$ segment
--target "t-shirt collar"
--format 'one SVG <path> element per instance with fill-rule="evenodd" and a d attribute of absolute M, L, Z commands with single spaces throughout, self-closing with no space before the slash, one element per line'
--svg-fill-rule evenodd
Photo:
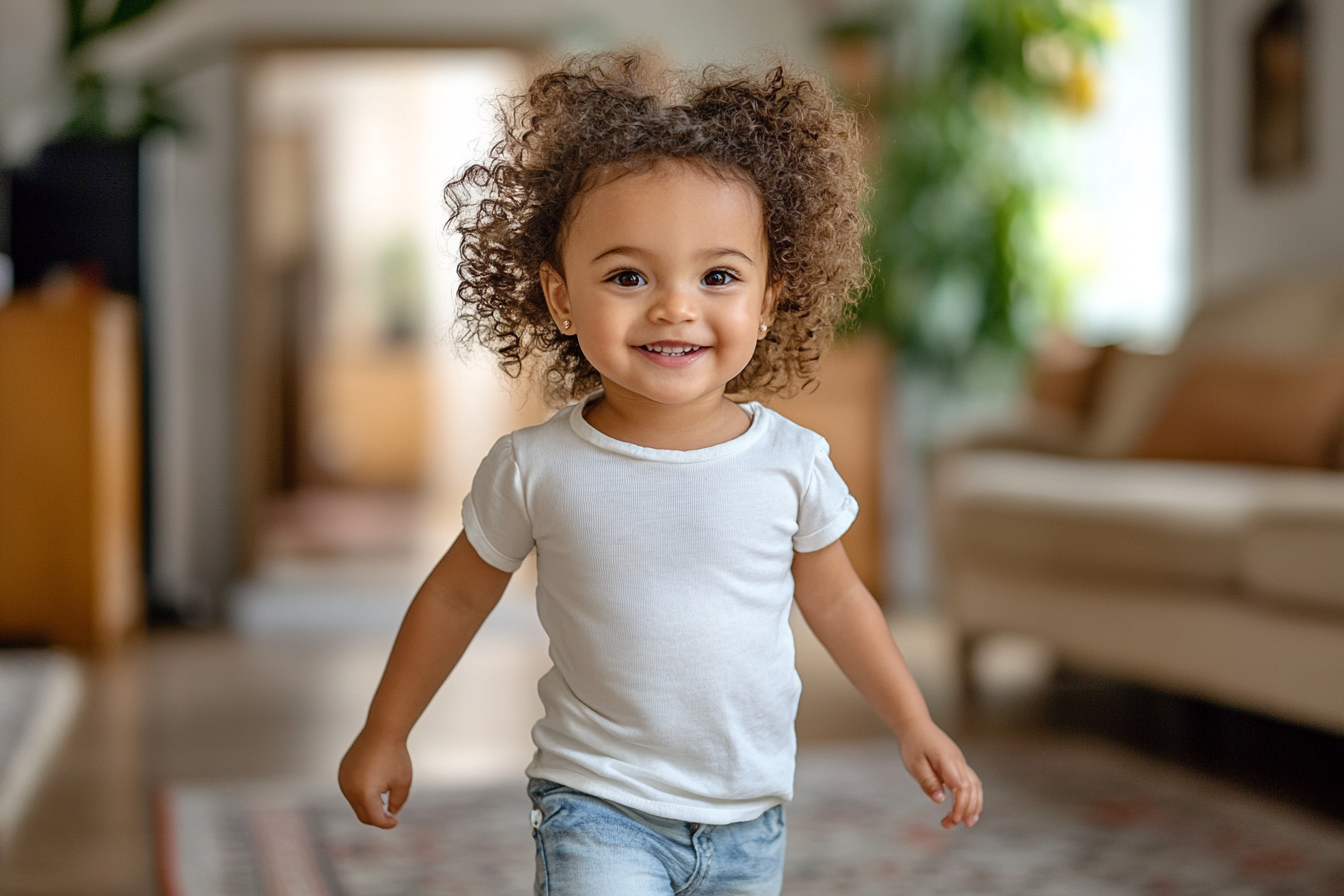
<path fill-rule="evenodd" d="M 618 440 L 604 434 L 588 423 L 583 414 L 585 407 L 603 396 L 603 390 L 596 390 L 560 413 L 568 413 L 572 430 L 583 440 L 601 449 L 634 458 L 669 463 L 696 463 L 714 460 L 736 453 L 748 447 L 757 440 L 764 429 L 767 416 L 758 402 L 743 403 L 741 407 L 751 418 L 751 423 L 744 433 L 731 440 L 703 448 L 690 450 L 662 449 L 646 447 Z"/>

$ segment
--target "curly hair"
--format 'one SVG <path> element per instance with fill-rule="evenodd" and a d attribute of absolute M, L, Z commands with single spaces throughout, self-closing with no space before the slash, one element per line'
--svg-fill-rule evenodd
<path fill-rule="evenodd" d="M 760 196 L 768 248 L 768 278 L 779 284 L 774 322 L 745 369 L 727 387 L 729 394 L 748 396 L 791 395 L 813 380 L 820 356 L 866 275 L 861 239 L 868 226 L 861 207 L 868 190 L 855 118 L 832 100 L 818 78 L 777 66 L 764 72 L 711 66 L 696 74 L 659 72 L 639 53 L 574 56 L 534 78 L 524 94 L 503 98 L 498 109 L 502 135 L 482 163 L 471 165 L 445 188 L 450 227 L 460 234 L 458 337 L 465 343 L 479 342 L 497 354 L 501 368 L 514 379 L 536 362 L 547 401 L 562 405 L 599 387 L 600 378 L 573 338 L 562 335 L 551 319 L 540 284 L 540 266 L 546 262 L 560 272 L 561 245 L 573 201 L 603 173 L 644 170 L 666 159 L 690 162 L 747 182 Z"/>

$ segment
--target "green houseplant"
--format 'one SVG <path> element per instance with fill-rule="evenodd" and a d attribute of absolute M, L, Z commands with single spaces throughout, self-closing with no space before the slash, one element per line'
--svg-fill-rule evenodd
<path fill-rule="evenodd" d="M 141 293 L 139 237 L 140 197 L 140 146 L 142 138 L 157 130 L 181 131 L 178 116 L 169 108 L 157 83 L 137 78 L 112 80 L 96 68 L 90 52 L 97 41 L 135 21 L 162 4 L 163 0 L 123 0 L 91 10 L 87 0 L 67 0 L 65 38 L 61 50 L 60 69 L 68 83 L 60 126 L 32 160 L 5 173 L 10 186 L 8 226 L 15 287 L 36 290 L 52 271 L 75 269 L 92 284 L 137 296 Z"/>
<path fill-rule="evenodd" d="M 1115 29 L 1108 0 L 968 0 L 955 6 L 937 4 L 943 21 L 930 23 L 932 4 L 889 7 L 831 25 L 825 37 L 833 49 L 871 54 L 866 100 L 876 140 L 875 190 L 870 209 L 874 226 L 867 247 L 874 271 L 855 318 L 858 327 L 883 332 L 900 353 L 903 367 L 951 384 L 962 383 L 986 366 L 1000 371 L 1018 364 L 1042 323 L 1061 317 L 1067 298 L 1068 274 L 1050 247 L 1041 227 L 1050 178 L 1033 138 L 1053 115 L 1084 113 L 1096 100 L 1096 58 Z"/>
<path fill-rule="evenodd" d="M 1085 113 L 1097 99 L 1097 58 L 1115 30 L 1109 0 L 891 0 L 865 14 L 834 22 L 823 33 L 838 87 L 863 113 L 873 150 L 874 191 L 869 208 L 873 226 L 866 248 L 872 272 L 850 327 L 859 334 L 880 334 L 898 357 L 899 436 L 881 450 L 902 486 L 888 518 L 897 528 L 896 561 L 890 584 L 904 609 L 926 609 L 934 599 L 923 494 L 929 450 L 948 433 L 999 415 L 1016 400 L 1027 355 L 1044 325 L 1064 319 L 1070 285 L 1070 266 L 1049 239 L 1045 225 L 1052 192 L 1051 171 L 1040 148 L 1041 138 L 1059 116 Z"/>
<path fill-rule="evenodd" d="M 101 4 L 95 12 L 87 0 L 66 0 L 66 29 L 62 52 L 62 68 L 69 85 L 70 111 L 58 137 L 100 140 L 138 138 L 159 129 L 181 130 L 180 118 L 165 98 L 161 85 L 152 79 L 119 85 L 111 84 L 107 76 L 89 65 L 89 52 L 95 42 L 137 20 L 163 4 L 164 0 L 119 0 L 109 8 Z M 113 96 L 125 96 L 128 101 L 114 104 Z"/>

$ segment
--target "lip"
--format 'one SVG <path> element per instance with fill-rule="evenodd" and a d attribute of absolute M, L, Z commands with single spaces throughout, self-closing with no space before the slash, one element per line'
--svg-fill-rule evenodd
<path fill-rule="evenodd" d="M 649 362 L 665 368 L 681 368 L 691 365 L 708 353 L 710 347 L 681 341 L 663 340 L 632 346 L 632 349 Z M 669 354 L 649 350 L 650 348 L 671 349 L 690 349 L 680 354 Z"/>

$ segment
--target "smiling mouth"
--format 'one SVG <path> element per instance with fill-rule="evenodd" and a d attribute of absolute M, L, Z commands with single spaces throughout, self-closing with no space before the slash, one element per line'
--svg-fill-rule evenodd
<path fill-rule="evenodd" d="M 680 357 L 696 353 L 704 349 L 704 346 L 692 345 L 686 345 L 644 345 L 640 346 L 641 350 L 651 353 L 672 357 Z"/>

